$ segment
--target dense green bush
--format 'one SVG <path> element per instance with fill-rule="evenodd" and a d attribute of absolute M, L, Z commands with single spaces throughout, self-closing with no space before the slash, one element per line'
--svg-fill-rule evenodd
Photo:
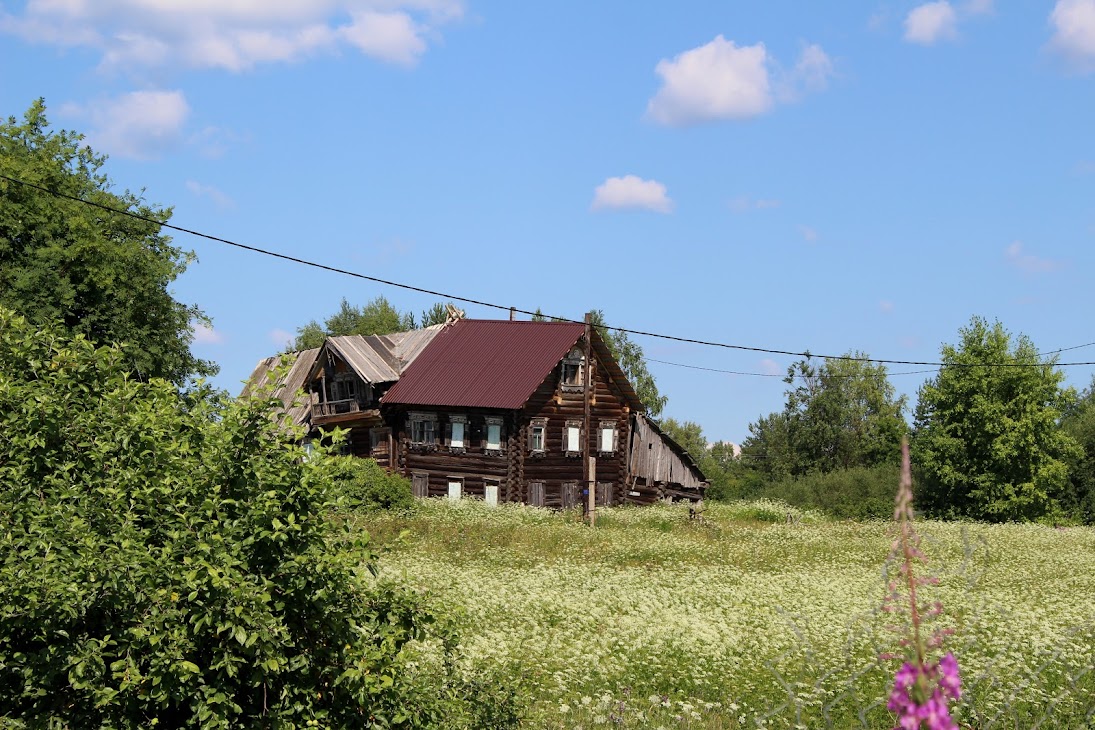
<path fill-rule="evenodd" d="M 752 497 L 781 500 L 800 508 L 817 509 L 836 517 L 854 519 L 893 518 L 894 499 L 899 479 L 899 469 L 895 466 L 856 467 L 824 474 L 810 474 L 797 478 L 787 478 L 758 487 Z"/>
<path fill-rule="evenodd" d="M 367 510 L 408 508 L 412 506 L 413 500 L 410 481 L 398 474 L 389 473 L 374 460 L 347 456 L 332 456 L 327 459 L 323 467 L 334 486 L 337 493 L 346 498 L 350 506 Z"/>
<path fill-rule="evenodd" d="M 417 670 L 417 657 L 425 651 L 441 656 L 445 667 L 458 667 L 455 638 L 441 628 L 416 593 L 375 580 L 362 566 L 375 570 L 375 558 L 362 537 L 336 534 L 328 513 L 331 489 L 323 457 L 309 462 L 271 417 L 272 398 L 231 401 L 201 389 L 182 395 L 166 381 L 135 382 L 129 375 L 122 352 L 34 327 L 0 308 L 0 724 L 22 723 L 29 727 L 113 728 L 346 727 L 468 727 L 483 704 L 504 711 L 508 698 L 497 693 L 478 696 L 462 675 Z"/>

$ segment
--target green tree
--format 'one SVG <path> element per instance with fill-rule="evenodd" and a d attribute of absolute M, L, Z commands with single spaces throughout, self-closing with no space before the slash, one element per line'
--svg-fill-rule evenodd
<path fill-rule="evenodd" d="M 818 366 L 805 359 L 790 365 L 785 381 L 791 386 L 787 391 L 784 411 L 770 415 L 750 425 L 750 435 L 742 446 L 744 455 L 760 471 L 772 478 L 798 477 L 813 472 L 828 473 L 836 470 L 896 463 L 901 438 L 908 428 L 904 419 L 905 399 L 897 396 L 888 380 L 885 366 L 864 361 L 865 355 L 855 352 L 844 358 L 828 358 Z"/>
<path fill-rule="evenodd" d="M 1076 452 L 1070 462 L 1070 475 L 1072 486 L 1072 494 L 1069 500 L 1068 511 L 1079 519 L 1089 524 L 1095 523 L 1095 376 L 1092 382 L 1076 401 L 1067 411 L 1062 419 L 1062 428 L 1080 445 L 1080 450 Z"/>
<path fill-rule="evenodd" d="M 327 318 L 323 326 L 314 320 L 299 328 L 294 348 L 298 350 L 319 347 L 327 336 L 368 335 L 381 335 L 415 329 L 415 320 L 412 312 L 399 312 L 382 294 L 361 307 L 356 307 L 343 298 L 337 311 Z"/>
<path fill-rule="evenodd" d="M 666 396 L 661 395 L 657 387 L 655 379 L 649 371 L 642 348 L 631 340 L 625 332 L 608 328 L 605 323 L 603 312 L 599 310 L 592 310 L 592 322 L 630 382 L 651 418 L 658 418 L 664 410 L 668 400 Z"/>
<path fill-rule="evenodd" d="M 161 377 L 180 385 L 190 377 L 213 374 L 215 365 L 192 356 L 193 323 L 209 323 L 197 306 L 181 304 L 172 297 L 168 287 L 195 258 L 172 244 L 159 225 L 117 214 L 5 180 L 0 180 L 0 305 L 12 308 L 38 324 L 60 323 L 69 333 L 82 334 L 97 343 L 125 343 L 128 368 L 142 378 Z M 150 205 L 133 192 L 114 192 L 103 169 L 106 157 L 81 144 L 84 136 L 70 131 L 51 131 L 43 100 L 32 103 L 21 122 L 12 116 L 0 125 L 0 171 L 5 175 L 104 206 L 128 211 L 161 223 L 169 221 L 171 210 Z"/>
<path fill-rule="evenodd" d="M 424 328 L 445 323 L 448 318 L 448 314 L 447 303 L 436 302 L 430 309 L 422 311 L 419 321 L 419 327 Z"/>
<path fill-rule="evenodd" d="M 940 355 L 944 365 L 936 377 L 921 386 L 915 419 L 914 462 L 920 471 L 918 504 L 937 515 L 971 517 L 990 521 L 1060 519 L 1070 496 L 1069 465 L 1081 452 L 1074 439 L 1059 426 L 1059 420 L 1074 398 L 1074 392 L 1062 389 L 1063 373 L 1053 366 L 1057 359 L 1041 357 L 1028 337 L 1021 335 L 1013 339 L 1000 322 L 990 325 L 983 319 L 975 316 L 967 327 L 961 328 L 959 345 L 943 344 Z"/>
<path fill-rule="evenodd" d="M 29 727 L 117 728 L 344 727 L 482 727 L 462 720 L 509 701 L 486 694 L 454 677 L 455 636 L 434 627 L 433 616 L 414 592 L 364 576 L 362 566 L 375 574 L 375 557 L 363 537 L 331 520 L 331 466 L 324 454 L 309 460 L 272 417 L 280 403 L 274 398 L 227 399 L 202 388 L 184 393 L 162 379 L 141 382 L 129 377 L 122 349 L 95 346 L 81 336 L 71 340 L 0 308 L 0 629 L 0 715 Z M 414 638 L 435 641 L 444 665 L 413 651 Z"/>

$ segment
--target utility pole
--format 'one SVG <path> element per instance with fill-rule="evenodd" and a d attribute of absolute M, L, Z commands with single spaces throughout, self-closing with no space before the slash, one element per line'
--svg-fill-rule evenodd
<path fill-rule="evenodd" d="M 584 380 L 583 459 L 583 469 L 586 479 L 588 498 L 588 512 L 590 525 L 595 527 L 596 511 L 596 460 L 590 453 L 591 423 L 591 406 L 593 383 L 593 372 L 592 363 L 593 357 L 592 338 L 592 312 L 585 314 L 585 365 Z"/>

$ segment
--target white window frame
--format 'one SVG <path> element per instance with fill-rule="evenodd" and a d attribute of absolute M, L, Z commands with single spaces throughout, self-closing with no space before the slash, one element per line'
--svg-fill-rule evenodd
<path fill-rule="evenodd" d="M 486 478 L 484 481 L 484 501 L 490 506 L 498 506 L 501 500 L 501 480 L 496 478 Z M 492 501 L 490 492 L 493 487 L 494 493 L 494 498 Z"/>
<path fill-rule="evenodd" d="M 548 423 L 546 418 L 537 418 L 530 421 L 529 427 L 528 450 L 530 454 L 545 454 L 547 450 L 547 433 Z M 534 433 L 539 432 L 540 445 L 537 447 L 534 442 Z"/>
<path fill-rule="evenodd" d="M 618 424 L 614 421 L 602 420 L 599 425 L 598 438 L 598 451 L 602 454 L 615 454 L 618 450 Z M 607 449 L 606 446 L 606 434 L 611 431 L 611 435 L 608 439 Z"/>
<path fill-rule="evenodd" d="M 449 433 L 447 441 L 447 445 L 451 452 L 458 453 L 462 453 L 466 451 L 468 439 L 468 420 L 466 415 L 456 414 L 449 414 Z M 455 435 L 458 425 L 460 430 L 460 440 L 456 439 Z"/>
<path fill-rule="evenodd" d="M 504 419 L 500 417 L 492 417 L 485 418 L 484 433 L 484 451 L 488 452 L 499 453 L 504 451 Z M 498 430 L 498 439 L 496 443 L 492 444 L 490 438 L 491 428 L 495 426 Z"/>
<path fill-rule="evenodd" d="M 567 456 L 581 456 L 582 452 L 584 434 L 582 432 L 582 422 L 579 420 L 567 420 L 563 427 L 563 449 Z M 573 442 L 575 438 L 577 443 Z"/>

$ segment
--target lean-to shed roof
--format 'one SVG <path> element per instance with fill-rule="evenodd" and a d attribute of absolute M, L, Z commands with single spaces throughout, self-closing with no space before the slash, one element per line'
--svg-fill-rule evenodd
<path fill-rule="evenodd" d="M 461 319 L 443 329 L 405 370 L 399 381 L 381 400 L 387 404 L 516 409 L 521 407 L 557 364 L 584 334 L 584 325 L 579 323 L 557 322 Z"/>

